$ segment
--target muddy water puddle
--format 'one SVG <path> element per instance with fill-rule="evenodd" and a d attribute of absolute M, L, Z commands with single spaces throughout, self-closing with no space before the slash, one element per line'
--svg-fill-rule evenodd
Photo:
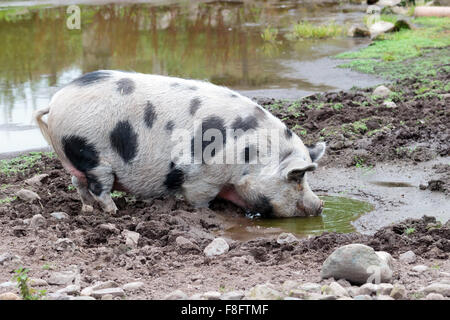
<path fill-rule="evenodd" d="M 386 181 L 369 181 L 369 183 L 380 186 L 384 187 L 395 188 L 400 188 L 411 187 L 415 187 L 412 184 L 404 182 Z"/>
<path fill-rule="evenodd" d="M 244 241 L 260 237 L 267 237 L 276 236 L 283 232 L 293 233 L 298 237 L 306 237 L 312 235 L 318 235 L 324 232 L 329 232 L 348 233 L 356 230 L 351 223 L 364 214 L 373 210 L 374 206 L 367 202 L 339 196 L 319 196 L 325 203 L 324 209 L 321 216 L 313 217 L 302 217 L 278 219 L 260 219 L 238 218 L 235 224 L 226 229 L 223 235 L 232 239 Z"/>

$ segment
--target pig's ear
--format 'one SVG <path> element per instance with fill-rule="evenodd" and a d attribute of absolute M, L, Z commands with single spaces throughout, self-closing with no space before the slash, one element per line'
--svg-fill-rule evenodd
<path fill-rule="evenodd" d="M 305 161 L 301 160 L 293 160 L 289 162 L 289 163 L 282 171 L 282 175 L 285 179 L 289 180 L 298 181 L 300 182 L 303 178 L 306 172 L 315 170 L 317 168 L 317 164 L 313 163 L 309 163 Z"/>
<path fill-rule="evenodd" d="M 317 162 L 324 154 L 326 149 L 326 145 L 324 142 L 320 142 L 315 145 L 316 146 L 308 147 L 309 152 L 312 162 Z"/>

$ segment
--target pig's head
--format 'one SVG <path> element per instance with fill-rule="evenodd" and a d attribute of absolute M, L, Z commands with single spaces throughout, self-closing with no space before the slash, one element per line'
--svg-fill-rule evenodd
<path fill-rule="evenodd" d="M 248 208 L 251 212 L 260 213 L 264 217 L 285 217 L 308 216 L 316 216 L 322 213 L 323 202 L 313 193 L 308 184 L 307 179 L 307 173 L 316 169 L 318 160 L 323 156 L 326 147 L 324 143 L 319 143 L 312 147 L 304 148 L 307 155 L 300 155 L 293 153 L 283 159 L 275 166 L 264 167 L 258 172 L 246 174 L 241 179 L 234 187 L 236 193 L 233 199 L 228 199 L 242 206 Z"/>

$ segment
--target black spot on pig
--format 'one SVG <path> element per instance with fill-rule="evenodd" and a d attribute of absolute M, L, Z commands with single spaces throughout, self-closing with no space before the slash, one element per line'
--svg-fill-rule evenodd
<path fill-rule="evenodd" d="M 175 164 L 171 161 L 170 168 L 171 168 L 169 172 L 166 176 L 166 178 L 164 184 L 168 190 L 176 190 L 180 188 L 184 182 L 184 173 L 181 169 L 177 168 L 175 168 Z"/>
<path fill-rule="evenodd" d="M 237 95 L 233 93 L 233 94 L 230 95 L 231 98 L 236 98 L 239 96 Z"/>
<path fill-rule="evenodd" d="M 174 127 L 174 122 L 170 120 L 170 121 L 167 122 L 165 128 L 167 131 L 172 132 L 172 131 Z"/>
<path fill-rule="evenodd" d="M 137 135 L 134 130 L 129 121 L 119 121 L 113 130 L 110 134 L 110 140 L 112 148 L 118 153 L 123 160 L 127 163 L 135 157 L 137 153 Z"/>
<path fill-rule="evenodd" d="M 221 150 L 226 143 L 226 128 L 224 122 L 224 120 L 217 116 L 211 116 L 202 120 L 202 132 L 198 128 L 191 141 L 191 155 L 197 160 L 201 160 L 204 164 L 203 154 L 205 149 L 209 144 L 214 143 L 216 138 L 219 138 L 218 133 L 221 133 L 222 143 L 219 150 L 213 149 L 211 152 L 211 156 L 214 157 L 216 152 Z M 216 131 L 210 132 L 212 135 L 210 141 L 204 141 L 204 136 L 206 132 L 211 129 L 213 129 Z M 202 146 L 201 154 L 197 154 L 199 150 L 195 147 L 197 144 Z"/>
<path fill-rule="evenodd" d="M 257 120 L 255 116 L 248 116 L 244 119 L 241 118 L 243 117 L 238 116 L 235 120 L 232 125 L 232 129 L 236 130 L 239 129 L 246 131 L 252 129 L 256 129 L 258 125 L 258 124 Z"/>
<path fill-rule="evenodd" d="M 116 82 L 117 86 L 117 91 L 122 95 L 128 95 L 132 93 L 135 89 L 135 85 L 134 81 L 128 78 L 122 78 Z"/>
<path fill-rule="evenodd" d="M 293 133 L 292 132 L 290 129 L 286 127 L 285 132 L 285 137 L 288 139 L 292 138 Z"/>
<path fill-rule="evenodd" d="M 79 86 L 86 86 L 100 81 L 105 80 L 111 77 L 111 75 L 109 72 L 101 71 L 95 71 L 93 72 L 87 73 L 72 81 L 71 83 L 75 84 Z"/>
<path fill-rule="evenodd" d="M 145 109 L 144 118 L 145 123 L 149 129 L 151 129 L 155 120 L 156 120 L 157 115 L 156 114 L 155 109 L 151 102 L 148 101 Z"/>
<path fill-rule="evenodd" d="M 85 172 L 90 170 L 98 166 L 99 162 L 99 156 L 97 151 L 93 144 L 88 143 L 87 139 L 77 136 L 64 136 L 62 139 L 62 144 L 64 152 L 66 156 L 74 167 L 80 171 Z"/>
<path fill-rule="evenodd" d="M 272 216 L 273 214 L 273 207 L 271 204 L 270 200 L 267 196 L 261 195 L 260 195 L 254 204 L 252 210 L 254 213 L 258 213 L 260 214 L 262 218 L 267 218 Z"/>
<path fill-rule="evenodd" d="M 201 104 L 201 100 L 197 97 L 195 98 L 193 98 L 190 103 L 190 114 L 193 115 L 194 115 L 199 108 L 200 108 Z"/>
<path fill-rule="evenodd" d="M 88 183 L 88 188 L 94 195 L 98 196 L 102 193 L 103 189 L 103 185 L 92 175 L 90 174 L 86 174 L 86 178 Z"/>
<path fill-rule="evenodd" d="M 189 87 L 188 88 L 188 89 L 194 91 L 198 90 L 198 87 L 196 86 L 191 86 Z"/>

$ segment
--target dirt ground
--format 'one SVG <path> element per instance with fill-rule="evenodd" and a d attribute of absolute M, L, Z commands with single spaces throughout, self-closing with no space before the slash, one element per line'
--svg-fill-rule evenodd
<path fill-rule="evenodd" d="M 394 258 L 411 249 L 419 258 L 413 266 L 396 260 L 394 264 L 394 281 L 406 285 L 410 298 L 417 298 L 415 291 L 450 271 L 449 181 L 450 121 L 448 96 L 418 95 L 415 80 L 407 80 L 388 85 L 399 98 L 392 94 L 396 107 L 390 108 L 382 106 L 383 100 L 371 97 L 372 89 L 356 89 L 345 92 L 318 94 L 296 102 L 279 101 L 264 99 L 259 102 L 285 121 L 298 134 L 306 130 L 305 140 L 308 144 L 323 138 L 330 147 L 320 169 L 311 179 L 312 188 L 320 194 L 344 194 L 374 203 L 376 209 L 355 222 L 358 232 L 346 234 L 329 233 L 302 239 L 297 243 L 280 245 L 273 236 L 242 241 L 227 239 L 230 249 L 228 253 L 215 258 L 208 258 L 203 253 L 204 248 L 216 237 L 223 234 L 235 218 L 243 216 L 244 212 L 231 204 L 216 200 L 209 209 L 195 210 L 180 199 L 155 199 L 145 201 L 121 195 L 114 198 L 120 212 L 115 216 L 106 215 L 97 208 L 90 214 L 80 214 L 81 205 L 76 190 L 70 187 L 70 176 L 65 172 L 57 159 L 46 157 L 21 173 L 0 176 L 0 199 L 12 198 L 19 189 L 26 188 L 37 193 L 41 199 L 29 202 L 18 199 L 0 204 L 0 254 L 9 253 L 20 257 L 20 265 L 31 269 L 30 276 L 46 280 L 55 272 L 69 269 L 73 264 L 79 268 L 82 289 L 97 281 L 113 280 L 120 285 L 135 281 L 145 282 L 143 289 L 127 295 L 127 299 L 159 299 L 176 289 L 181 289 L 189 295 L 211 291 L 245 290 L 267 281 L 280 284 L 287 280 L 324 283 L 329 280 L 320 280 L 320 269 L 323 262 L 336 247 L 351 243 L 361 243 L 391 253 Z M 394 189 L 374 184 L 364 189 L 360 179 L 375 174 L 376 179 L 391 182 L 394 177 L 413 183 Z M 16 265 L 0 265 L 0 283 L 11 280 Z M 139 232 L 140 237 L 135 249 L 125 244 L 124 230 Z M 419 275 L 410 270 L 416 264 L 426 264 L 430 271 Z M 30 218 L 39 213 L 46 219 L 40 227 L 33 227 Z M 28 184 L 24 181 L 38 174 L 47 174 L 39 184 Z M 49 214 L 63 211 L 70 217 L 62 220 L 55 219 Z M 175 241 L 181 235 L 193 244 L 183 247 Z M 449 73 L 438 73 L 435 80 L 449 82 Z M 50 285 L 44 289 L 53 292 L 65 286 Z M 70 238 L 69 245 L 61 247 L 56 241 Z M 0 286 L 0 293 L 11 290 Z"/>

